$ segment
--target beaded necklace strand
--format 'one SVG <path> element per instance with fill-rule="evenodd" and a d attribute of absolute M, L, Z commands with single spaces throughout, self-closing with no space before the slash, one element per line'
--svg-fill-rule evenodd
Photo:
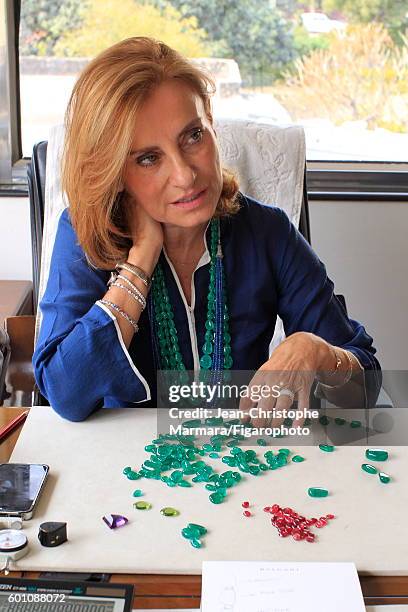
<path fill-rule="evenodd" d="M 230 369 L 233 363 L 231 352 L 231 337 L 229 331 L 229 316 L 226 297 L 226 291 L 225 274 L 223 266 L 223 257 L 220 234 L 220 226 L 219 219 L 212 219 L 210 226 L 210 255 L 209 286 L 207 298 L 207 316 L 205 326 L 205 339 L 200 360 L 200 368 L 204 370 L 218 371 Z M 185 370 L 179 344 L 178 335 L 174 320 L 174 314 L 168 293 L 161 263 L 159 262 L 156 267 L 153 278 L 152 287 L 152 296 L 154 311 L 154 319 L 155 345 L 158 355 L 159 369 L 170 370 Z"/>

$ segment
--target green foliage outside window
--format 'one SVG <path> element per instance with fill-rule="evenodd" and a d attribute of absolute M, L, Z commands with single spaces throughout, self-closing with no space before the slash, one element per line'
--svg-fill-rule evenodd
<path fill-rule="evenodd" d="M 23 0 L 21 4 L 20 37 L 20 55 L 37 55 L 42 56 L 53 55 L 55 46 L 61 35 L 68 30 L 76 28 L 81 24 L 83 17 L 83 12 L 87 5 L 87 1 L 81 0 Z"/>
<path fill-rule="evenodd" d="M 212 50 L 210 45 L 205 41 L 206 36 L 204 32 L 197 27 L 197 20 L 193 17 L 183 18 L 175 8 L 168 6 L 162 11 L 148 4 L 140 4 L 132 0 L 122 0 L 118 2 L 114 0 L 89 0 L 88 7 L 84 13 L 82 25 L 77 29 L 70 30 L 63 34 L 54 48 L 54 54 L 61 56 L 71 56 L 92 57 L 109 46 L 123 39 L 134 36 L 151 36 L 162 40 L 182 53 L 190 57 L 198 57 L 211 55 Z"/>

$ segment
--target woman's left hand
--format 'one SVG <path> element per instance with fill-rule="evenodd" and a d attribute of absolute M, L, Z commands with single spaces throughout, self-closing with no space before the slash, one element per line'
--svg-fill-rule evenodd
<path fill-rule="evenodd" d="M 332 346 L 323 339 L 311 333 L 305 332 L 297 332 L 288 337 L 276 348 L 268 361 L 263 364 L 255 374 L 249 384 L 248 397 L 242 398 L 240 402 L 240 409 L 245 413 L 251 412 L 246 421 L 250 421 L 257 428 L 271 426 L 277 426 L 282 423 L 283 419 L 271 422 L 271 418 L 264 416 L 263 412 L 272 412 L 272 410 L 289 410 L 294 400 L 297 399 L 299 410 L 303 411 L 309 408 L 309 400 L 311 388 L 318 371 L 331 371 L 335 365 L 336 355 Z M 259 390 L 262 385 L 265 385 L 265 390 L 270 390 L 269 397 L 263 397 L 257 402 L 251 399 L 251 387 Z M 302 426 L 304 418 L 293 421 L 293 427 Z M 253 397 L 258 394 L 254 393 Z"/>

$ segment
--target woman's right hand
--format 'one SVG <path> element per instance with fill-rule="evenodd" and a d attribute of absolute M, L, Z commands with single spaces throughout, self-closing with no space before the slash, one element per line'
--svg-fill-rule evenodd
<path fill-rule="evenodd" d="M 152 218 L 142 207 L 137 205 L 133 200 L 129 200 L 128 207 L 128 222 L 133 244 L 129 252 L 129 261 L 139 266 L 145 270 L 145 268 L 151 268 L 147 273 L 152 272 L 160 255 L 163 246 L 164 238 L 163 229 L 161 223 Z M 139 262 L 142 254 L 147 260 L 144 264 L 136 262 L 136 258 Z"/>

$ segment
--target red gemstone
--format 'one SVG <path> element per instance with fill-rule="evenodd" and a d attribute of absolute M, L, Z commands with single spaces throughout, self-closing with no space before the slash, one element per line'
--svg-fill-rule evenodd
<path fill-rule="evenodd" d="M 272 507 L 268 506 L 263 508 L 264 512 L 266 512 L 270 513 L 271 512 L 271 508 Z"/>
<path fill-rule="evenodd" d="M 283 512 L 287 514 L 291 515 L 293 512 L 292 508 L 288 507 L 284 508 L 283 507 Z"/>
<path fill-rule="evenodd" d="M 242 501 L 242 507 L 247 508 L 248 508 L 250 504 L 249 503 L 248 501 L 244 501 L 243 503 Z"/>
<path fill-rule="evenodd" d="M 326 517 L 326 519 L 330 520 L 335 518 L 336 517 L 332 514 L 327 514 Z"/>
<path fill-rule="evenodd" d="M 315 535 L 311 533 L 306 536 L 306 541 L 310 542 L 314 542 L 315 540 Z"/>
<path fill-rule="evenodd" d="M 323 522 L 319 520 L 315 523 L 315 527 L 317 528 L 321 528 L 323 527 L 328 524 L 325 521 L 323 524 Z"/>
<path fill-rule="evenodd" d="M 295 541 L 299 541 L 303 538 L 301 538 L 301 534 L 298 532 L 294 533 L 292 533 L 292 537 Z"/>
<path fill-rule="evenodd" d="M 316 523 L 318 519 L 313 517 L 309 519 L 309 524 L 312 525 Z"/>
<path fill-rule="evenodd" d="M 326 517 L 320 517 L 319 520 L 319 522 L 323 524 L 324 526 L 327 525 L 328 521 L 327 521 Z"/>
<path fill-rule="evenodd" d="M 282 537 L 288 537 L 290 535 L 288 531 L 284 529 L 283 529 L 279 531 L 279 536 Z"/>
<path fill-rule="evenodd" d="M 250 511 L 246 510 L 243 513 L 244 516 L 248 517 L 252 516 Z"/>
<path fill-rule="evenodd" d="M 280 506 L 277 504 L 273 504 L 271 508 L 273 514 L 275 514 L 280 510 Z"/>

